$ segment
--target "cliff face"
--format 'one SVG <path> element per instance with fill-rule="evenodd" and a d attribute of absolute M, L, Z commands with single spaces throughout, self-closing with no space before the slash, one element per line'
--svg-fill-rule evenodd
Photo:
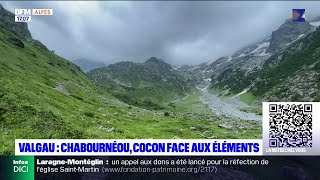
<path fill-rule="evenodd" d="M 3 8 L 3 7 L 0 3 L 0 19 L 1 19 L 0 23 L 0 27 L 6 28 L 7 29 L 12 32 L 16 35 L 21 39 L 26 41 L 33 45 L 34 45 L 42 49 L 48 50 L 46 46 L 44 45 L 39 41 L 32 38 L 30 31 L 28 29 L 28 25 L 27 23 L 19 22 L 15 22 L 15 15 L 9 11 Z"/>
<path fill-rule="evenodd" d="M 278 51 L 290 43 L 300 38 L 304 35 L 310 33 L 312 30 L 312 26 L 308 23 L 310 22 L 293 22 L 291 19 L 287 19 L 284 24 L 280 26 L 280 28 L 275 31 L 272 32 L 272 35 L 270 43 L 269 51 L 273 53 L 277 52 Z"/>
<path fill-rule="evenodd" d="M 21 38 L 25 38 L 27 40 L 32 39 L 32 37 L 30 31 L 29 32 L 27 23 L 16 23 L 15 20 L 15 15 L 9 11 L 3 8 L 1 4 L 0 7 L 0 19 L 1 17 L 0 26 L 2 26 L 8 28 L 10 31 L 14 33 Z"/>

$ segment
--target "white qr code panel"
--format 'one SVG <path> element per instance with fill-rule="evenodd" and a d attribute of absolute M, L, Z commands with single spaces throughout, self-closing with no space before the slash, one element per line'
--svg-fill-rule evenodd
<path fill-rule="evenodd" d="M 278 104 L 269 104 L 269 146 L 272 147 L 312 147 L 312 104 L 288 104 L 284 105 Z"/>
<path fill-rule="evenodd" d="M 316 132 L 319 131 L 319 126 L 320 102 L 268 102 L 263 104 L 263 138 L 264 152 L 276 154 L 304 153 L 309 154 L 314 154 L 316 147 L 320 154 L 320 137 L 319 139 L 320 133 Z"/>

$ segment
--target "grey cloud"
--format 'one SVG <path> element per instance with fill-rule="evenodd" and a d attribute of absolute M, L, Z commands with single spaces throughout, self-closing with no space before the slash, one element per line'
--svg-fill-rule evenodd
<path fill-rule="evenodd" d="M 320 11 L 316 10 L 320 3 L 318 2 L 243 2 L 239 1 L 235 2 L 208 1 L 202 2 L 191 1 L 187 2 L 178 1 L 170 2 L 164 1 L 150 2 L 121 1 L 117 2 L 86 2 L 87 4 L 98 3 L 97 5 L 88 6 L 79 4 L 74 6 L 79 8 L 72 11 L 67 8 L 73 8 L 72 4 L 62 6 L 55 2 L 5 2 L 5 6 L 16 8 L 23 6 L 30 8 L 54 8 L 54 16 L 35 17 L 30 25 L 31 33 L 59 54 L 69 59 L 83 58 L 111 63 L 123 60 L 130 60 L 139 61 L 144 60 L 151 56 L 156 56 L 174 64 L 197 64 L 209 60 L 213 60 L 225 55 L 229 55 L 244 46 L 259 40 L 269 35 L 284 22 L 285 18 L 290 18 L 292 8 L 306 8 L 308 16 L 320 15 Z"/>

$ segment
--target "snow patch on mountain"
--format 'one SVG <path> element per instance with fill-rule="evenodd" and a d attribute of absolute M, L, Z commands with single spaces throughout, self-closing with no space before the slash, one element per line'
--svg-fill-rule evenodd
<path fill-rule="evenodd" d="M 270 45 L 270 41 L 266 42 L 264 42 L 257 45 L 258 47 L 251 52 L 251 54 L 254 54 L 256 56 L 267 56 L 271 54 L 267 53 L 266 54 L 267 49 Z"/>
<path fill-rule="evenodd" d="M 261 51 L 262 48 L 267 47 L 270 45 L 270 42 L 265 42 L 257 45 L 259 46 L 254 50 L 253 49 L 252 53 L 256 53 Z"/>
<path fill-rule="evenodd" d="M 302 34 L 298 36 L 296 40 L 295 38 L 295 40 L 291 42 L 286 44 L 286 46 L 287 46 L 298 40 L 305 35 L 303 34 Z"/>
<path fill-rule="evenodd" d="M 245 93 L 250 89 L 248 88 L 246 88 L 246 89 L 234 96 L 235 97 L 239 96 Z"/>
<path fill-rule="evenodd" d="M 246 55 L 242 53 L 243 54 L 241 54 L 237 57 L 244 57 Z"/>
<path fill-rule="evenodd" d="M 309 24 L 313 26 L 318 26 L 316 27 L 320 26 L 320 21 L 316 21 L 318 22 L 310 22 Z"/>
<path fill-rule="evenodd" d="M 208 61 L 206 64 L 206 65 L 210 65 L 211 64 L 215 61 L 217 60 L 210 60 L 212 61 Z"/>
<path fill-rule="evenodd" d="M 228 62 L 233 58 L 230 56 L 228 56 L 228 58 L 226 62 Z"/>
<path fill-rule="evenodd" d="M 266 53 L 266 49 L 265 49 L 260 53 L 255 55 L 258 56 L 269 56 L 270 54 L 271 53 Z"/>

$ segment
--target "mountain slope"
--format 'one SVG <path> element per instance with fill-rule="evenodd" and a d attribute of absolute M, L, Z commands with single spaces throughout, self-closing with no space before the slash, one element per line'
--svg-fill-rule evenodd
<path fill-rule="evenodd" d="M 210 114 L 182 113 L 177 113 L 158 111 L 150 111 L 130 106 L 117 100 L 106 91 L 95 85 L 88 76 L 81 71 L 79 67 L 47 50 L 44 45 L 32 38 L 26 23 L 14 23 L 14 15 L 0 6 L 0 101 L 0 155 L 14 155 L 14 139 L 72 139 L 76 138 L 113 139 L 118 138 L 122 139 L 131 138 L 211 138 L 214 132 L 215 138 L 257 138 L 261 133 L 261 128 L 258 122 L 234 121 L 233 119 L 214 116 Z M 222 123 L 227 124 L 235 129 L 229 129 L 218 127 Z M 247 129 L 240 129 L 243 125 Z"/>
<path fill-rule="evenodd" d="M 268 100 L 301 101 L 316 101 L 320 100 L 319 86 L 320 78 L 319 74 L 320 60 L 320 30 L 319 27 L 316 31 L 295 42 L 287 48 L 277 53 L 267 60 L 262 70 L 252 77 L 255 77 L 254 83 L 250 90 L 254 95 L 261 96 Z"/>
<path fill-rule="evenodd" d="M 298 39 L 314 30 L 314 27 L 308 22 L 293 22 L 292 19 L 289 19 L 285 21 L 285 23 L 280 26 L 277 30 L 272 32 L 272 35 L 269 48 L 268 47 L 268 51 L 273 53 L 277 52 L 284 47 L 288 45 Z"/>
<path fill-rule="evenodd" d="M 115 63 L 103 68 L 96 69 L 88 73 L 91 78 L 93 79 L 96 84 L 106 89 L 119 99 L 129 104 L 151 109 L 163 109 L 166 104 L 177 97 L 185 95 L 190 89 L 190 82 L 181 75 L 168 64 L 162 60 L 152 57 L 143 63 L 123 62 Z"/>
<path fill-rule="evenodd" d="M 253 95 L 265 101 L 315 101 L 319 99 L 319 71 L 318 67 L 319 59 L 319 29 L 316 30 L 315 23 L 295 23 L 291 21 L 287 21 L 279 29 L 273 32 L 268 49 L 270 55 L 264 59 L 259 67 L 251 66 L 252 67 L 256 67 L 251 70 L 244 70 L 245 63 L 241 66 L 237 66 L 238 62 L 232 65 L 225 66 L 221 72 L 217 73 L 212 76 L 212 87 L 228 90 L 233 93 L 237 93 L 246 90 Z M 248 61 L 255 61 L 255 57 L 248 57 Z"/>
<path fill-rule="evenodd" d="M 39 41 L 32 38 L 31 34 L 28 29 L 27 25 L 24 23 L 15 23 L 14 19 L 15 17 L 16 16 L 12 13 L 3 8 L 1 4 L 0 5 L 0 15 L 1 19 L 0 23 L 0 27 L 7 28 L 9 31 L 23 39 L 32 45 L 45 50 L 48 50 L 46 46 L 44 45 Z"/>
<path fill-rule="evenodd" d="M 48 51 L 33 44 L 30 34 L 25 23 L 17 23 L 10 27 L 1 26 L 0 29 L 0 95 L 0 111 L 1 141 L 0 153 L 5 154 L 12 153 L 13 147 L 13 140 L 16 138 L 84 138 L 89 137 L 87 133 L 90 129 L 85 130 L 82 128 L 83 124 L 90 123 L 92 118 L 87 116 L 93 111 L 100 102 L 100 98 L 93 92 L 98 92 L 95 86 L 85 74 L 80 71 L 79 67 Z M 12 28 L 21 29 L 19 30 L 28 32 L 18 34 L 11 32 Z M 24 46 L 18 46 L 16 42 Z M 83 121 L 85 119 L 90 121 Z M 14 20 L 13 17 L 10 21 Z"/>
<path fill-rule="evenodd" d="M 255 74 L 265 68 L 264 65 L 268 59 L 272 58 L 274 54 L 288 48 L 292 44 L 301 39 L 305 37 L 309 34 L 315 31 L 315 26 L 308 22 L 292 22 L 292 20 L 286 20 L 278 29 L 272 32 L 271 36 L 257 43 L 244 48 L 235 53 L 231 56 L 221 58 L 214 62 L 210 64 L 208 64 L 203 72 L 213 72 L 206 75 L 212 79 L 212 84 L 211 88 L 226 90 L 232 93 L 239 93 L 251 87 L 253 83 L 253 78 L 257 75 Z"/>

